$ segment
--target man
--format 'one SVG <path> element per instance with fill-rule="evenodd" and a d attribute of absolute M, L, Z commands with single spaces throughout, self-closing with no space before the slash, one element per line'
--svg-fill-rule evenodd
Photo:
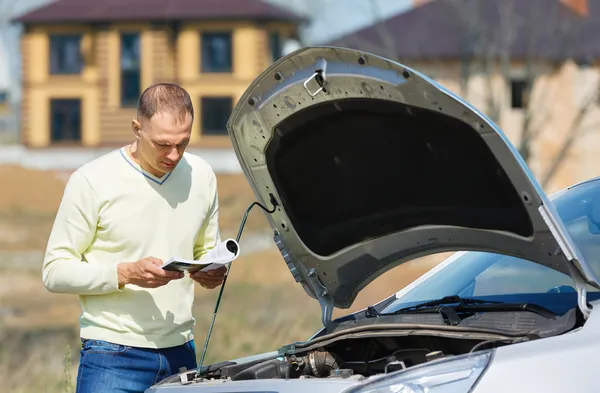
<path fill-rule="evenodd" d="M 148 88 L 140 97 L 136 119 L 132 121 L 133 143 L 102 156 L 82 166 L 70 176 L 50 235 L 42 271 L 44 285 L 50 292 L 80 295 L 81 310 L 80 325 L 82 347 L 77 382 L 77 392 L 141 392 L 160 380 L 178 371 L 180 367 L 193 368 L 197 366 L 193 334 L 194 319 L 192 313 L 195 281 L 206 288 L 212 289 L 222 284 L 226 268 L 184 276 L 182 272 L 169 272 L 159 268 L 163 262 L 174 256 L 189 259 L 198 258 L 219 242 L 217 185 L 215 173 L 203 159 L 184 152 L 190 139 L 194 113 L 190 97 L 184 89 L 174 84 L 158 84 Z"/>

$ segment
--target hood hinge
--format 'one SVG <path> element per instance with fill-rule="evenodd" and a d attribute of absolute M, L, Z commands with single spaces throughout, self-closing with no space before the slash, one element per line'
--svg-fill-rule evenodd
<path fill-rule="evenodd" d="M 321 317 L 323 325 L 325 329 L 329 328 L 332 318 L 334 303 L 333 298 L 330 293 L 328 289 L 322 284 L 318 277 L 316 270 L 313 268 L 309 270 L 308 275 L 309 284 L 314 292 L 320 304 L 321 308 Z"/>
<path fill-rule="evenodd" d="M 307 273 L 308 282 L 304 281 L 299 273 L 298 268 L 293 262 L 291 256 L 281 240 L 278 233 L 275 231 L 273 239 L 296 282 L 298 282 L 302 284 L 305 291 L 310 291 L 314 297 L 318 300 L 321 308 L 321 317 L 324 328 L 328 328 L 331 322 L 332 318 L 334 303 L 333 298 L 326 287 L 321 282 L 318 277 L 316 270 L 312 269 Z"/>

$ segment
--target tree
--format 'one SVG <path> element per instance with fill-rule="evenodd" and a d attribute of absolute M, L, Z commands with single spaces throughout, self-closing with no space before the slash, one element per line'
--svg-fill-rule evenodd
<path fill-rule="evenodd" d="M 0 0 L 0 40 L 2 40 L 5 49 L 8 53 L 8 61 L 10 69 L 11 78 L 15 88 L 20 87 L 21 83 L 20 58 L 20 45 L 19 38 L 21 34 L 21 27 L 12 23 L 13 19 L 31 10 L 47 4 L 54 0 Z"/>
<path fill-rule="evenodd" d="M 18 16 L 30 10 L 51 2 L 53 0 L 0 0 L 0 45 L 5 51 L 0 56 L 6 56 L 6 58 L 0 58 L 0 67 L 5 67 L 4 69 L 9 75 L 8 86 L 0 86 L 0 90 L 8 89 L 10 110 L 8 114 L 3 114 L 0 118 L 0 143 L 9 142 L 14 142 L 18 140 L 21 87 L 22 82 L 21 67 L 20 44 L 21 27 L 12 23 L 12 20 Z"/>
<path fill-rule="evenodd" d="M 6 0 L 0 0 L 0 40 L 5 52 L 9 52 L 9 48 L 12 46 L 10 30 L 10 26 L 11 18 L 14 13 L 16 1 Z M 10 64 L 10 56 L 8 53 L 4 53 L 0 55 L 5 55 L 9 56 L 9 59 L 3 59 L 4 66 L 7 67 L 7 64 Z M 0 86 L 1 89 L 8 86 Z"/>
<path fill-rule="evenodd" d="M 495 122 L 504 128 L 511 101 L 520 116 L 520 121 L 514 142 L 525 161 L 531 163 L 536 146 L 553 117 L 552 104 L 561 92 L 561 87 L 554 77 L 570 62 L 578 62 L 582 54 L 576 52 L 577 44 L 585 19 L 560 4 L 559 0 L 431 0 L 447 3 L 449 12 L 437 22 L 447 30 L 452 29 L 461 37 L 455 60 L 460 64 L 459 89 L 456 93 L 473 103 Z M 594 127 L 585 126 L 597 103 L 597 83 L 590 83 L 571 114 L 572 120 L 562 134 L 563 140 L 560 148 L 546 164 L 540 177 L 542 186 L 548 185 L 576 142 Z M 373 30 L 377 32 L 377 39 L 364 40 L 359 34 L 348 37 L 350 46 L 397 60 L 410 66 L 410 59 L 403 59 L 402 50 L 407 41 L 395 36 L 393 21 L 383 17 L 376 1 L 368 0 L 374 19 Z M 470 88 L 475 79 L 485 87 L 477 92 Z M 520 73 L 516 78 L 514 71 L 516 63 L 520 65 Z M 436 31 L 436 26 L 429 26 L 432 36 Z M 436 62 L 435 58 L 428 57 L 429 62 Z"/>

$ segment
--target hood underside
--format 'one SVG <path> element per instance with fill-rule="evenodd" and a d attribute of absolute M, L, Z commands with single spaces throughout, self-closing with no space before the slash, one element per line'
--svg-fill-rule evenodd
<path fill-rule="evenodd" d="M 296 280 L 302 284 L 309 295 L 318 298 L 322 306 L 348 308 L 360 290 L 379 275 L 404 261 L 433 253 L 460 250 L 488 251 L 525 258 L 569 274 L 568 261 L 582 261 L 553 208 L 517 152 L 502 132 L 488 119 L 462 100 L 416 71 L 384 58 L 353 50 L 340 48 L 305 48 L 280 59 L 257 78 L 238 103 L 229 120 L 228 129 L 239 161 L 258 198 L 267 206 L 277 203 L 277 209 L 267 217 L 276 234 L 276 241 Z M 577 266 L 587 280 L 596 280 L 592 272 L 582 263 Z"/>
<path fill-rule="evenodd" d="M 449 226 L 504 231 L 523 237 L 531 237 L 534 233 L 532 221 L 519 195 L 484 141 L 467 123 L 434 111 L 379 99 L 353 98 L 333 103 L 317 104 L 305 112 L 299 112 L 279 124 L 280 133 L 274 135 L 265 153 L 267 167 L 272 168 L 271 177 L 296 232 L 308 249 L 321 256 L 329 256 L 363 241 L 422 226 Z"/>

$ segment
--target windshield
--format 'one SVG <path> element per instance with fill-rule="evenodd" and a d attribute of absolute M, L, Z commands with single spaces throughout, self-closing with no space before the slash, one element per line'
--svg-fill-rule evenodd
<path fill-rule="evenodd" d="M 567 275 L 542 265 L 515 257 L 483 252 L 462 252 L 450 257 L 454 260 L 420 284 L 409 290 L 381 311 L 385 313 L 418 303 L 453 295 L 511 302 L 530 302 L 539 304 L 557 313 L 562 314 L 576 305 L 576 294 L 572 279 Z M 596 275 L 600 277 L 600 179 L 578 185 L 562 192 L 552 199 L 557 211 L 587 262 L 592 268 Z M 590 301 L 600 298 L 600 293 L 596 288 L 588 287 Z"/>

